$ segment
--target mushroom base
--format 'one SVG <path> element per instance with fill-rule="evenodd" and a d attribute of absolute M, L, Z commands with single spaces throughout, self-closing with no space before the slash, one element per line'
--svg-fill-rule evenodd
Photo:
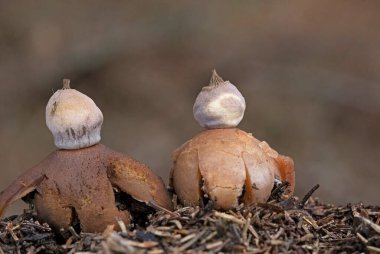
<path fill-rule="evenodd" d="M 293 160 L 288 157 L 280 155 L 275 151 L 265 142 L 261 142 L 248 133 L 236 128 L 230 128 L 228 129 L 215 129 L 203 131 L 187 142 L 175 151 L 173 155 L 174 165 L 171 172 L 171 185 L 177 194 L 180 201 L 185 205 L 189 205 L 194 206 L 199 205 L 203 202 L 205 197 L 213 201 L 216 208 L 221 209 L 228 209 L 236 207 L 241 201 L 246 205 L 258 202 L 266 202 L 270 195 L 276 178 L 289 182 L 288 192 L 292 194 L 294 190 L 294 167 Z"/>
<path fill-rule="evenodd" d="M 39 220 L 48 223 L 54 231 L 62 235 L 73 227 L 79 231 L 91 233 L 102 232 L 110 225 L 115 225 L 115 230 L 119 230 L 120 220 L 128 226 L 133 215 L 137 224 L 144 225 L 148 213 L 154 212 L 149 206 L 167 211 L 173 209 L 171 199 L 161 179 L 157 176 L 145 165 L 125 155 L 116 152 L 100 144 L 86 148 L 74 150 L 59 150 L 55 151 L 37 165 L 21 175 L 0 194 L 0 216 L 9 205 L 16 200 L 24 197 L 27 201 L 33 201 Z M 119 190 L 117 194 L 113 193 L 115 189 Z"/>

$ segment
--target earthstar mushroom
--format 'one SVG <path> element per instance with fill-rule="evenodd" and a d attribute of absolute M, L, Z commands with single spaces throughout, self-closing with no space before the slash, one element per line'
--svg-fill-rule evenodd
<path fill-rule="evenodd" d="M 194 206 L 200 205 L 205 197 L 213 201 L 216 208 L 225 209 L 235 208 L 241 201 L 246 205 L 258 202 L 266 202 L 270 195 L 276 178 L 289 183 L 288 194 L 294 193 L 295 176 L 293 159 L 279 154 L 264 141 L 261 142 L 248 133 L 236 128 L 243 117 L 246 105 L 243 97 L 236 87 L 229 81 L 225 81 L 214 71 L 209 85 L 204 87 L 196 99 L 193 109 L 195 118 L 201 126 L 207 128 L 178 148 L 173 153 L 173 166 L 171 172 L 170 183 L 182 204 Z"/>
<path fill-rule="evenodd" d="M 145 165 L 126 155 L 117 152 L 99 143 L 101 138 L 100 133 L 103 117 L 102 113 L 92 99 L 76 90 L 69 87 L 69 80 L 64 80 L 64 87 L 53 94 L 46 107 L 46 123 L 53 135 L 55 144 L 58 148 L 38 164 L 22 174 L 0 194 L 0 216 L 11 203 L 23 197 L 29 193 L 35 192 L 34 203 L 39 220 L 45 221 L 56 231 L 62 229 L 66 230 L 73 225 L 75 220 L 79 219 L 81 230 L 85 232 L 103 232 L 106 227 L 111 224 L 118 228 L 117 220 L 121 220 L 128 226 L 131 216 L 129 211 L 118 209 L 115 202 L 114 188 L 126 193 L 136 200 L 157 208 L 172 210 L 172 205 L 170 197 L 161 179 L 157 176 Z"/>

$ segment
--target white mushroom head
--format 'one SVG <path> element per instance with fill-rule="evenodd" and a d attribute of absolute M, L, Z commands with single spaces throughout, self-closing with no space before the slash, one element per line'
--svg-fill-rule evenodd
<path fill-rule="evenodd" d="M 61 149 L 78 149 L 88 147 L 99 143 L 101 139 L 100 133 L 103 120 L 103 114 L 91 98 L 76 90 L 70 88 L 70 80 L 64 79 L 62 89 L 55 92 L 49 101 L 46 107 L 46 122 L 47 126 L 54 136 L 54 141 L 56 146 Z"/>
<path fill-rule="evenodd" d="M 233 128 L 237 126 L 243 118 L 246 105 L 244 97 L 234 85 L 228 81 L 224 81 L 214 70 L 208 86 L 203 87 L 196 99 L 193 109 L 194 117 L 201 126 L 208 129 L 221 128 Z"/>

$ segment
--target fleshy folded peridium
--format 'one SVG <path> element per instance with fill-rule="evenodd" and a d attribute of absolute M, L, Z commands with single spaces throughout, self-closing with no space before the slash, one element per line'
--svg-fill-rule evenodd
<path fill-rule="evenodd" d="M 261 142 L 245 132 L 236 128 L 231 128 L 227 129 L 216 129 L 203 131 L 184 144 L 173 153 L 174 166 L 171 172 L 171 184 L 179 198 L 183 204 L 193 206 L 200 205 L 205 196 L 214 202 L 216 208 L 226 209 L 235 208 L 241 201 L 246 205 L 259 202 L 266 202 L 270 195 L 273 187 L 275 178 L 289 182 L 290 186 L 288 190 L 289 194 L 293 194 L 295 177 L 293 160 L 288 157 L 280 155 L 271 148 L 266 142 Z"/>

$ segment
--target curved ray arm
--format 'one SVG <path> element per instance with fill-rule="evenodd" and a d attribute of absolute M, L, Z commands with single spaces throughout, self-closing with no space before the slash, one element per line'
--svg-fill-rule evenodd
<path fill-rule="evenodd" d="M 169 195 L 161 178 L 157 176 L 145 165 L 125 155 L 112 155 L 110 161 L 111 161 L 107 168 L 107 175 L 112 184 L 117 187 L 122 191 L 127 193 L 137 200 L 145 203 L 155 208 L 163 208 L 163 210 L 172 210 L 173 208 L 171 200 Z"/>
<path fill-rule="evenodd" d="M 288 189 L 291 195 L 294 193 L 295 185 L 295 177 L 294 162 L 290 157 L 281 155 L 277 155 L 279 156 L 275 159 L 278 165 L 280 173 L 281 173 L 281 177 L 283 181 L 287 181 L 289 184 L 289 185 Z"/>
<path fill-rule="evenodd" d="M 38 185 L 44 178 L 43 169 L 41 163 L 36 166 L 28 170 L 22 174 L 15 180 L 4 190 L 0 194 L 0 217 L 2 216 L 5 210 L 10 204 L 19 199 L 23 197 L 29 193 L 35 190 Z"/>

